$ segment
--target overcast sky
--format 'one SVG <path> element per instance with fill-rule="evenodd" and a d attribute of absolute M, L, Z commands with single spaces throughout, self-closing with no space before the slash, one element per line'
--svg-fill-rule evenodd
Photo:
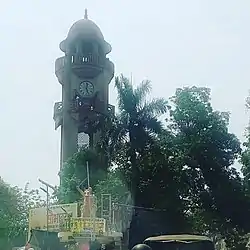
<path fill-rule="evenodd" d="M 1 1 L 0 16 L 0 27 L 1 33 L 0 46 L 1 50 L 0 65 L 1 78 L 0 107 L 1 120 L 0 127 L 0 175 L 8 182 L 14 185 L 24 186 L 27 181 L 31 183 L 31 187 L 38 187 L 38 177 L 54 184 L 58 184 L 59 156 L 60 131 L 54 131 L 53 112 L 54 102 L 60 100 L 61 90 L 54 73 L 54 60 L 61 55 L 58 45 L 65 38 L 72 23 L 84 17 L 84 9 L 88 8 L 89 18 L 95 21 L 102 30 L 106 40 L 112 44 L 113 50 L 110 57 L 115 64 L 117 74 L 122 72 L 129 76 L 133 73 L 134 82 L 138 82 L 146 78 L 152 80 L 153 90 L 153 95 L 167 97 L 172 95 L 177 87 L 196 85 L 197 86 L 209 86 L 212 90 L 212 101 L 215 108 L 221 110 L 231 112 L 230 130 L 243 140 L 244 129 L 248 121 L 248 117 L 244 104 L 250 85 L 250 38 L 249 34 L 250 18 L 250 0 L 244 0 L 142 0 L 128 0 L 124 1 L 112 0 L 99 1 L 95 0 L 75 0 L 71 1 L 61 0 L 46 0 L 40 1 L 26 0 Z M 110 85 L 110 100 L 114 105 L 116 98 L 113 85 Z"/>

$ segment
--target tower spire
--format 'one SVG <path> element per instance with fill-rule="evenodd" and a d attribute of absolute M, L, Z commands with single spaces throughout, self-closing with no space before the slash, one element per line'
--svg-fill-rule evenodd
<path fill-rule="evenodd" d="M 88 19 L 88 12 L 87 7 L 85 10 L 84 19 Z"/>

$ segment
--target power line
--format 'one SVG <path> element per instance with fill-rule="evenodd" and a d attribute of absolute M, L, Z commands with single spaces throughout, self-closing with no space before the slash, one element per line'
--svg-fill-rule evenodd
<path fill-rule="evenodd" d="M 126 207 L 134 209 L 132 208 L 136 208 L 141 209 L 152 211 L 159 212 L 165 212 L 168 210 L 166 209 L 161 209 L 149 207 L 137 206 L 125 204 L 119 203 L 114 203 L 114 205 Z"/>

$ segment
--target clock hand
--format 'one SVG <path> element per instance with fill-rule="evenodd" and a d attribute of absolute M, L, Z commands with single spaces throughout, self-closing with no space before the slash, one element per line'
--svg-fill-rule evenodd
<path fill-rule="evenodd" d="M 87 94 L 89 94 L 88 87 L 88 85 L 86 83 L 85 89 Z"/>

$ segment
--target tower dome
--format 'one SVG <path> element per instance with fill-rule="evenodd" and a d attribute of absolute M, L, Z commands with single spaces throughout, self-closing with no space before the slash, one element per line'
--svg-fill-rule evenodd
<path fill-rule="evenodd" d="M 87 11 L 85 8 L 85 12 L 84 19 L 79 20 L 74 23 L 71 27 L 69 31 L 66 39 L 60 43 L 60 49 L 64 52 L 65 52 L 67 47 L 71 44 L 77 39 L 97 41 L 100 45 L 102 48 L 104 53 L 106 54 L 110 53 L 112 49 L 110 44 L 104 40 L 104 37 L 100 29 L 97 24 L 88 18 Z"/>
<path fill-rule="evenodd" d="M 104 40 L 104 37 L 100 29 L 92 20 L 87 19 L 83 19 L 79 20 L 73 24 L 68 33 L 67 39 L 73 39 L 77 36 L 80 37 L 86 37 L 95 38 L 99 40 Z"/>

